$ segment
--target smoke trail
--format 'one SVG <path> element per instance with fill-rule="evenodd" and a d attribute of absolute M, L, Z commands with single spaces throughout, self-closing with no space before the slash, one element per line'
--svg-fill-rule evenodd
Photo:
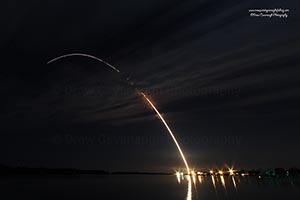
<path fill-rule="evenodd" d="M 105 61 L 101 59 L 94 56 L 88 54 L 78 53 L 72 53 L 70 54 L 66 54 L 55 58 L 47 62 L 47 64 L 51 64 L 51 63 L 63 58 L 74 56 L 81 56 L 91 58 L 103 63 L 115 70 L 116 72 L 120 72 L 117 68 Z"/>
<path fill-rule="evenodd" d="M 151 106 L 159 117 L 166 128 L 171 136 L 174 142 L 177 147 L 179 152 L 186 167 L 186 169 L 189 176 L 190 174 L 190 170 L 187 162 L 183 152 L 173 133 L 164 119 L 160 113 L 156 108 L 154 105 L 144 93 L 137 90 L 147 101 Z M 101 59 L 94 56 L 88 54 L 78 53 L 70 53 L 72 54 L 68 54 L 57 57 L 47 62 L 47 64 L 50 64 L 60 59 L 73 56 L 81 56 L 91 58 L 103 63 L 115 70 L 117 72 L 121 72 L 117 68 L 110 64 L 106 62 Z"/>

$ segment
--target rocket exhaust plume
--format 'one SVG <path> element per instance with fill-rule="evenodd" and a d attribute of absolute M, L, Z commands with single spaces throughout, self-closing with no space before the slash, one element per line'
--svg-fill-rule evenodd
<path fill-rule="evenodd" d="M 190 170 L 187 162 L 183 152 L 173 133 L 164 119 L 160 113 L 156 108 L 154 105 L 146 95 L 142 92 L 137 91 L 147 100 L 147 101 L 156 113 L 168 131 L 172 138 L 174 142 L 177 147 L 180 154 L 185 165 L 188 175 L 190 175 Z M 80 56 L 90 58 L 98 61 L 105 64 L 117 72 L 120 72 L 120 70 L 115 67 L 107 62 L 95 56 L 89 55 L 90 54 L 78 53 L 72 53 L 70 54 L 66 54 L 55 58 L 47 62 L 47 64 L 50 64 L 56 61 L 67 57 Z M 134 85 L 133 82 L 129 85 Z"/>
<path fill-rule="evenodd" d="M 77 56 L 85 57 L 90 58 L 96 60 L 105 64 L 117 72 L 120 72 L 117 68 L 105 61 L 95 56 L 87 54 L 79 53 L 72 53 L 70 54 L 66 54 L 55 58 L 47 62 L 47 64 L 51 64 L 51 63 L 61 59 L 63 58 Z"/>
<path fill-rule="evenodd" d="M 186 167 L 186 169 L 189 176 L 190 174 L 190 170 L 187 162 L 183 152 L 173 133 L 164 119 L 160 113 L 154 105 L 149 99 L 143 92 L 140 92 L 140 93 L 147 101 L 156 113 L 161 120 L 164 125 L 168 131 L 177 147 L 179 152 Z"/>

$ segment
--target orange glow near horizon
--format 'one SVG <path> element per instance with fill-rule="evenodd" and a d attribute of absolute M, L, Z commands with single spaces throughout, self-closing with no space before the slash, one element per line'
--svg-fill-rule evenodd
<path fill-rule="evenodd" d="M 158 116 L 161 120 L 168 131 L 177 147 L 179 152 L 186 167 L 186 168 L 188 175 L 190 175 L 190 171 L 189 166 L 187 162 L 183 152 L 173 133 L 164 119 L 160 113 L 156 108 L 154 105 L 146 95 L 142 92 L 139 93 L 144 97 L 154 110 Z"/>

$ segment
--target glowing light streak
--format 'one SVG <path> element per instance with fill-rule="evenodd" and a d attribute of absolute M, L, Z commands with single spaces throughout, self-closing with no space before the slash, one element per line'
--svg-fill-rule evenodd
<path fill-rule="evenodd" d="M 47 64 L 51 64 L 51 63 L 63 58 L 75 56 L 79 56 L 91 58 L 103 63 L 110 67 L 117 72 L 120 72 L 117 68 L 105 61 L 95 56 L 89 55 L 90 54 L 78 53 L 72 53 L 70 54 L 66 54 L 55 58 L 47 62 Z"/>
<path fill-rule="evenodd" d="M 202 184 L 203 183 L 202 178 L 202 176 L 198 176 L 199 183 Z"/>
<path fill-rule="evenodd" d="M 193 181 L 193 182 L 196 187 L 196 174 L 194 170 L 193 171 L 192 169 L 191 174 Z"/>
<path fill-rule="evenodd" d="M 221 175 L 220 177 L 222 185 L 223 185 L 224 189 L 226 189 L 226 184 L 225 183 L 224 176 Z"/>
<path fill-rule="evenodd" d="M 215 178 L 214 180 L 214 175 L 211 175 L 211 177 L 214 189 L 217 199 L 219 199 L 218 196 L 218 192 L 216 187 Z"/>
<path fill-rule="evenodd" d="M 187 176 L 188 184 L 187 193 L 186 200 L 192 200 L 192 185 L 191 176 L 189 175 Z"/>
<path fill-rule="evenodd" d="M 181 180 L 181 174 L 178 172 L 176 172 L 176 176 L 179 184 L 181 182 L 180 178 Z"/>
<path fill-rule="evenodd" d="M 149 99 L 143 92 L 139 93 L 143 96 L 154 110 L 165 126 L 172 138 L 177 147 L 179 152 L 186 167 L 186 169 L 189 176 L 190 174 L 190 170 L 187 162 L 183 152 L 173 133 L 164 119 L 160 113 L 156 108 L 154 105 Z"/>
<path fill-rule="evenodd" d="M 213 185 L 216 190 L 216 185 L 215 180 L 213 175 L 211 175 Z"/>
<path fill-rule="evenodd" d="M 236 182 L 234 176 L 232 176 L 232 181 L 235 188 L 237 191 L 237 187 Z"/>
<path fill-rule="evenodd" d="M 189 167 L 182 150 L 181 150 L 180 146 L 175 137 L 173 133 L 164 119 L 160 113 L 153 104 L 142 91 L 140 93 L 148 102 L 157 114 L 167 129 L 175 143 L 184 162 L 188 175 L 190 175 L 190 171 Z M 117 72 L 121 72 L 117 68 L 105 61 L 95 56 L 89 55 L 90 54 L 78 53 L 69 53 L 71 54 L 66 54 L 55 58 L 47 62 L 47 64 L 50 64 L 56 61 L 67 57 L 78 56 L 88 57 L 89 58 L 94 59 L 100 62 L 105 64 Z"/>

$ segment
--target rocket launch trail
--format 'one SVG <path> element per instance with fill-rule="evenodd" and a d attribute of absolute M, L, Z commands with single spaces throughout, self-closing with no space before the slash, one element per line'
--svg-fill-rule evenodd
<path fill-rule="evenodd" d="M 160 113 L 154 105 L 146 95 L 142 92 L 139 93 L 147 100 L 147 101 L 156 113 L 168 131 L 177 147 L 180 154 L 184 163 L 188 174 L 190 174 L 190 170 L 187 162 L 183 152 L 172 131 Z"/>
<path fill-rule="evenodd" d="M 149 104 L 153 109 L 160 119 L 169 133 L 173 140 L 178 150 L 186 168 L 188 176 L 189 174 L 190 176 L 190 171 L 189 166 L 182 150 L 175 136 L 172 131 L 163 117 L 151 101 L 144 93 L 136 89 L 143 97 Z M 89 55 L 90 54 L 76 53 L 70 53 L 72 54 L 68 54 L 57 57 L 47 62 L 47 64 L 50 64 L 58 60 L 68 57 L 79 56 L 86 57 L 92 59 L 94 59 L 100 62 L 105 64 L 117 72 L 120 72 L 120 70 L 115 67 L 107 62 L 95 56 Z M 129 85 L 134 85 L 132 84 L 131 84 Z"/>
<path fill-rule="evenodd" d="M 76 56 L 78 56 L 90 58 L 96 60 L 105 64 L 117 72 L 120 72 L 117 68 L 105 61 L 95 56 L 89 55 L 90 54 L 78 53 L 73 53 L 69 54 L 66 54 L 55 58 L 47 62 L 47 64 L 51 64 L 51 63 L 61 59 L 64 58 Z"/>

